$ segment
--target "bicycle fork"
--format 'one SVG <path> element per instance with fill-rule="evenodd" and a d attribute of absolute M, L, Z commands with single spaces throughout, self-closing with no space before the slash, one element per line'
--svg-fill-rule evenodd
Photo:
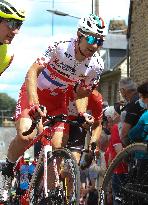
<path fill-rule="evenodd" d="M 32 187 L 36 186 L 32 183 L 35 181 L 36 174 L 38 169 L 40 169 L 40 166 L 44 165 L 44 172 L 43 181 L 44 193 L 45 197 L 48 197 L 48 174 L 54 174 L 55 178 L 55 188 L 59 186 L 59 177 L 57 164 L 57 160 L 55 159 L 53 159 L 52 164 L 54 172 L 55 173 L 49 173 L 48 160 L 49 155 L 51 158 L 52 156 L 52 146 L 50 145 L 45 145 L 41 152 L 39 156 L 38 162 L 36 166 L 35 171 L 32 177 L 29 188 L 29 191 L 31 191 Z"/>
<path fill-rule="evenodd" d="M 45 197 L 48 197 L 48 186 L 47 179 L 48 175 L 47 177 L 48 171 L 47 172 L 48 158 L 48 153 L 49 155 L 52 151 L 52 146 L 50 145 L 46 145 L 46 147 L 45 145 L 43 150 L 44 152 L 44 156 L 43 154 L 44 158 L 44 185 Z"/>

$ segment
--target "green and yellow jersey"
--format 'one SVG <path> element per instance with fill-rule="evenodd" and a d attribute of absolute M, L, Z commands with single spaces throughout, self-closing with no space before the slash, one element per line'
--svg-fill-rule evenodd
<path fill-rule="evenodd" d="M 9 46 L 10 45 L 5 44 L 1 44 L 3 45 L 0 45 L 0 75 L 8 68 L 11 63 L 13 59 L 13 55 L 9 49 L 8 50 Z"/>

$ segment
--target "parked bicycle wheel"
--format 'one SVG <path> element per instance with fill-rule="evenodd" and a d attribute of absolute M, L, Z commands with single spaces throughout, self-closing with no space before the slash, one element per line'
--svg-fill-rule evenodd
<path fill-rule="evenodd" d="M 59 179 L 60 184 L 61 185 L 56 188 L 51 190 L 49 187 L 47 187 L 48 191 L 48 197 L 45 197 L 43 179 L 44 167 L 42 163 L 41 165 L 35 173 L 34 182 L 33 180 L 32 186 L 30 190 L 29 196 L 30 200 L 30 204 L 35 205 L 39 204 L 40 205 L 42 204 L 47 205 L 79 205 L 79 201 L 80 195 L 79 197 L 80 190 L 79 192 L 80 186 L 80 179 L 79 168 L 75 159 L 72 153 L 67 149 L 58 149 L 54 151 L 53 151 L 51 155 L 52 156 L 48 156 L 47 166 L 47 170 L 51 170 L 50 169 L 53 165 L 55 158 L 57 162 L 60 162 L 60 166 L 58 166 L 60 181 Z M 47 176 L 47 186 L 49 185 L 50 187 L 51 177 L 54 178 L 54 174 L 52 171 L 52 173 L 48 171 Z M 63 170 L 63 166 L 64 168 L 64 173 Z"/>
<path fill-rule="evenodd" d="M 128 164 L 128 172 L 125 180 L 114 180 L 114 183 L 116 183 L 118 188 L 117 204 L 126 205 L 135 205 L 148 204 L 148 168 L 147 170 L 143 175 L 139 177 L 139 171 L 140 167 L 137 166 L 135 158 L 135 153 L 140 152 L 144 154 L 148 154 L 148 148 L 147 144 L 140 143 L 136 143 L 126 147 L 122 152 L 120 152 L 112 162 L 107 170 L 103 181 L 102 188 L 102 194 L 100 198 L 100 204 L 109 205 L 109 201 L 108 198 L 110 195 L 111 190 L 110 186 L 112 183 L 113 172 L 114 170 L 121 162 L 126 161 Z"/>

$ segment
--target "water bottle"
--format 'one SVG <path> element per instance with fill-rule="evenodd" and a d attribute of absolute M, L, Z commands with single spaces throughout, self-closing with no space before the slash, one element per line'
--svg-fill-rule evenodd
<path fill-rule="evenodd" d="M 33 163 L 29 165 L 29 169 L 28 170 L 30 175 L 33 175 L 35 168 L 35 164 Z"/>
<path fill-rule="evenodd" d="M 34 172 L 36 165 L 35 167 L 35 163 L 31 163 L 28 168 L 29 176 L 29 181 L 30 181 Z"/>
<path fill-rule="evenodd" d="M 29 165 L 27 164 L 23 164 L 22 166 L 21 164 L 20 171 L 20 189 L 23 190 L 27 190 L 29 187 L 29 176 L 28 178 L 29 170 Z"/>

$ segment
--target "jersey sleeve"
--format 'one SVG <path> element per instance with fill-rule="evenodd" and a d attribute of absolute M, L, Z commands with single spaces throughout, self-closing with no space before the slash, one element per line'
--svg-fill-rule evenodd
<path fill-rule="evenodd" d="M 50 42 L 48 47 L 42 55 L 36 59 L 35 63 L 36 63 L 42 66 L 46 67 L 51 58 L 53 57 L 58 47 L 59 42 L 58 42 L 53 39 L 50 41 Z"/>
<path fill-rule="evenodd" d="M 93 90 L 91 89 L 95 87 L 93 86 L 97 86 L 100 79 L 100 77 L 102 73 L 104 68 L 104 64 L 103 59 L 99 57 L 99 58 L 94 60 L 94 69 L 93 67 L 89 75 L 89 79 L 88 77 L 85 81 L 85 87 L 89 90 Z"/>
<path fill-rule="evenodd" d="M 89 96 L 88 101 L 88 110 L 91 110 L 92 116 L 96 119 L 94 120 L 100 121 L 102 119 L 103 111 L 102 105 L 103 103 L 102 95 L 100 93 L 96 94 L 92 92 Z"/>

